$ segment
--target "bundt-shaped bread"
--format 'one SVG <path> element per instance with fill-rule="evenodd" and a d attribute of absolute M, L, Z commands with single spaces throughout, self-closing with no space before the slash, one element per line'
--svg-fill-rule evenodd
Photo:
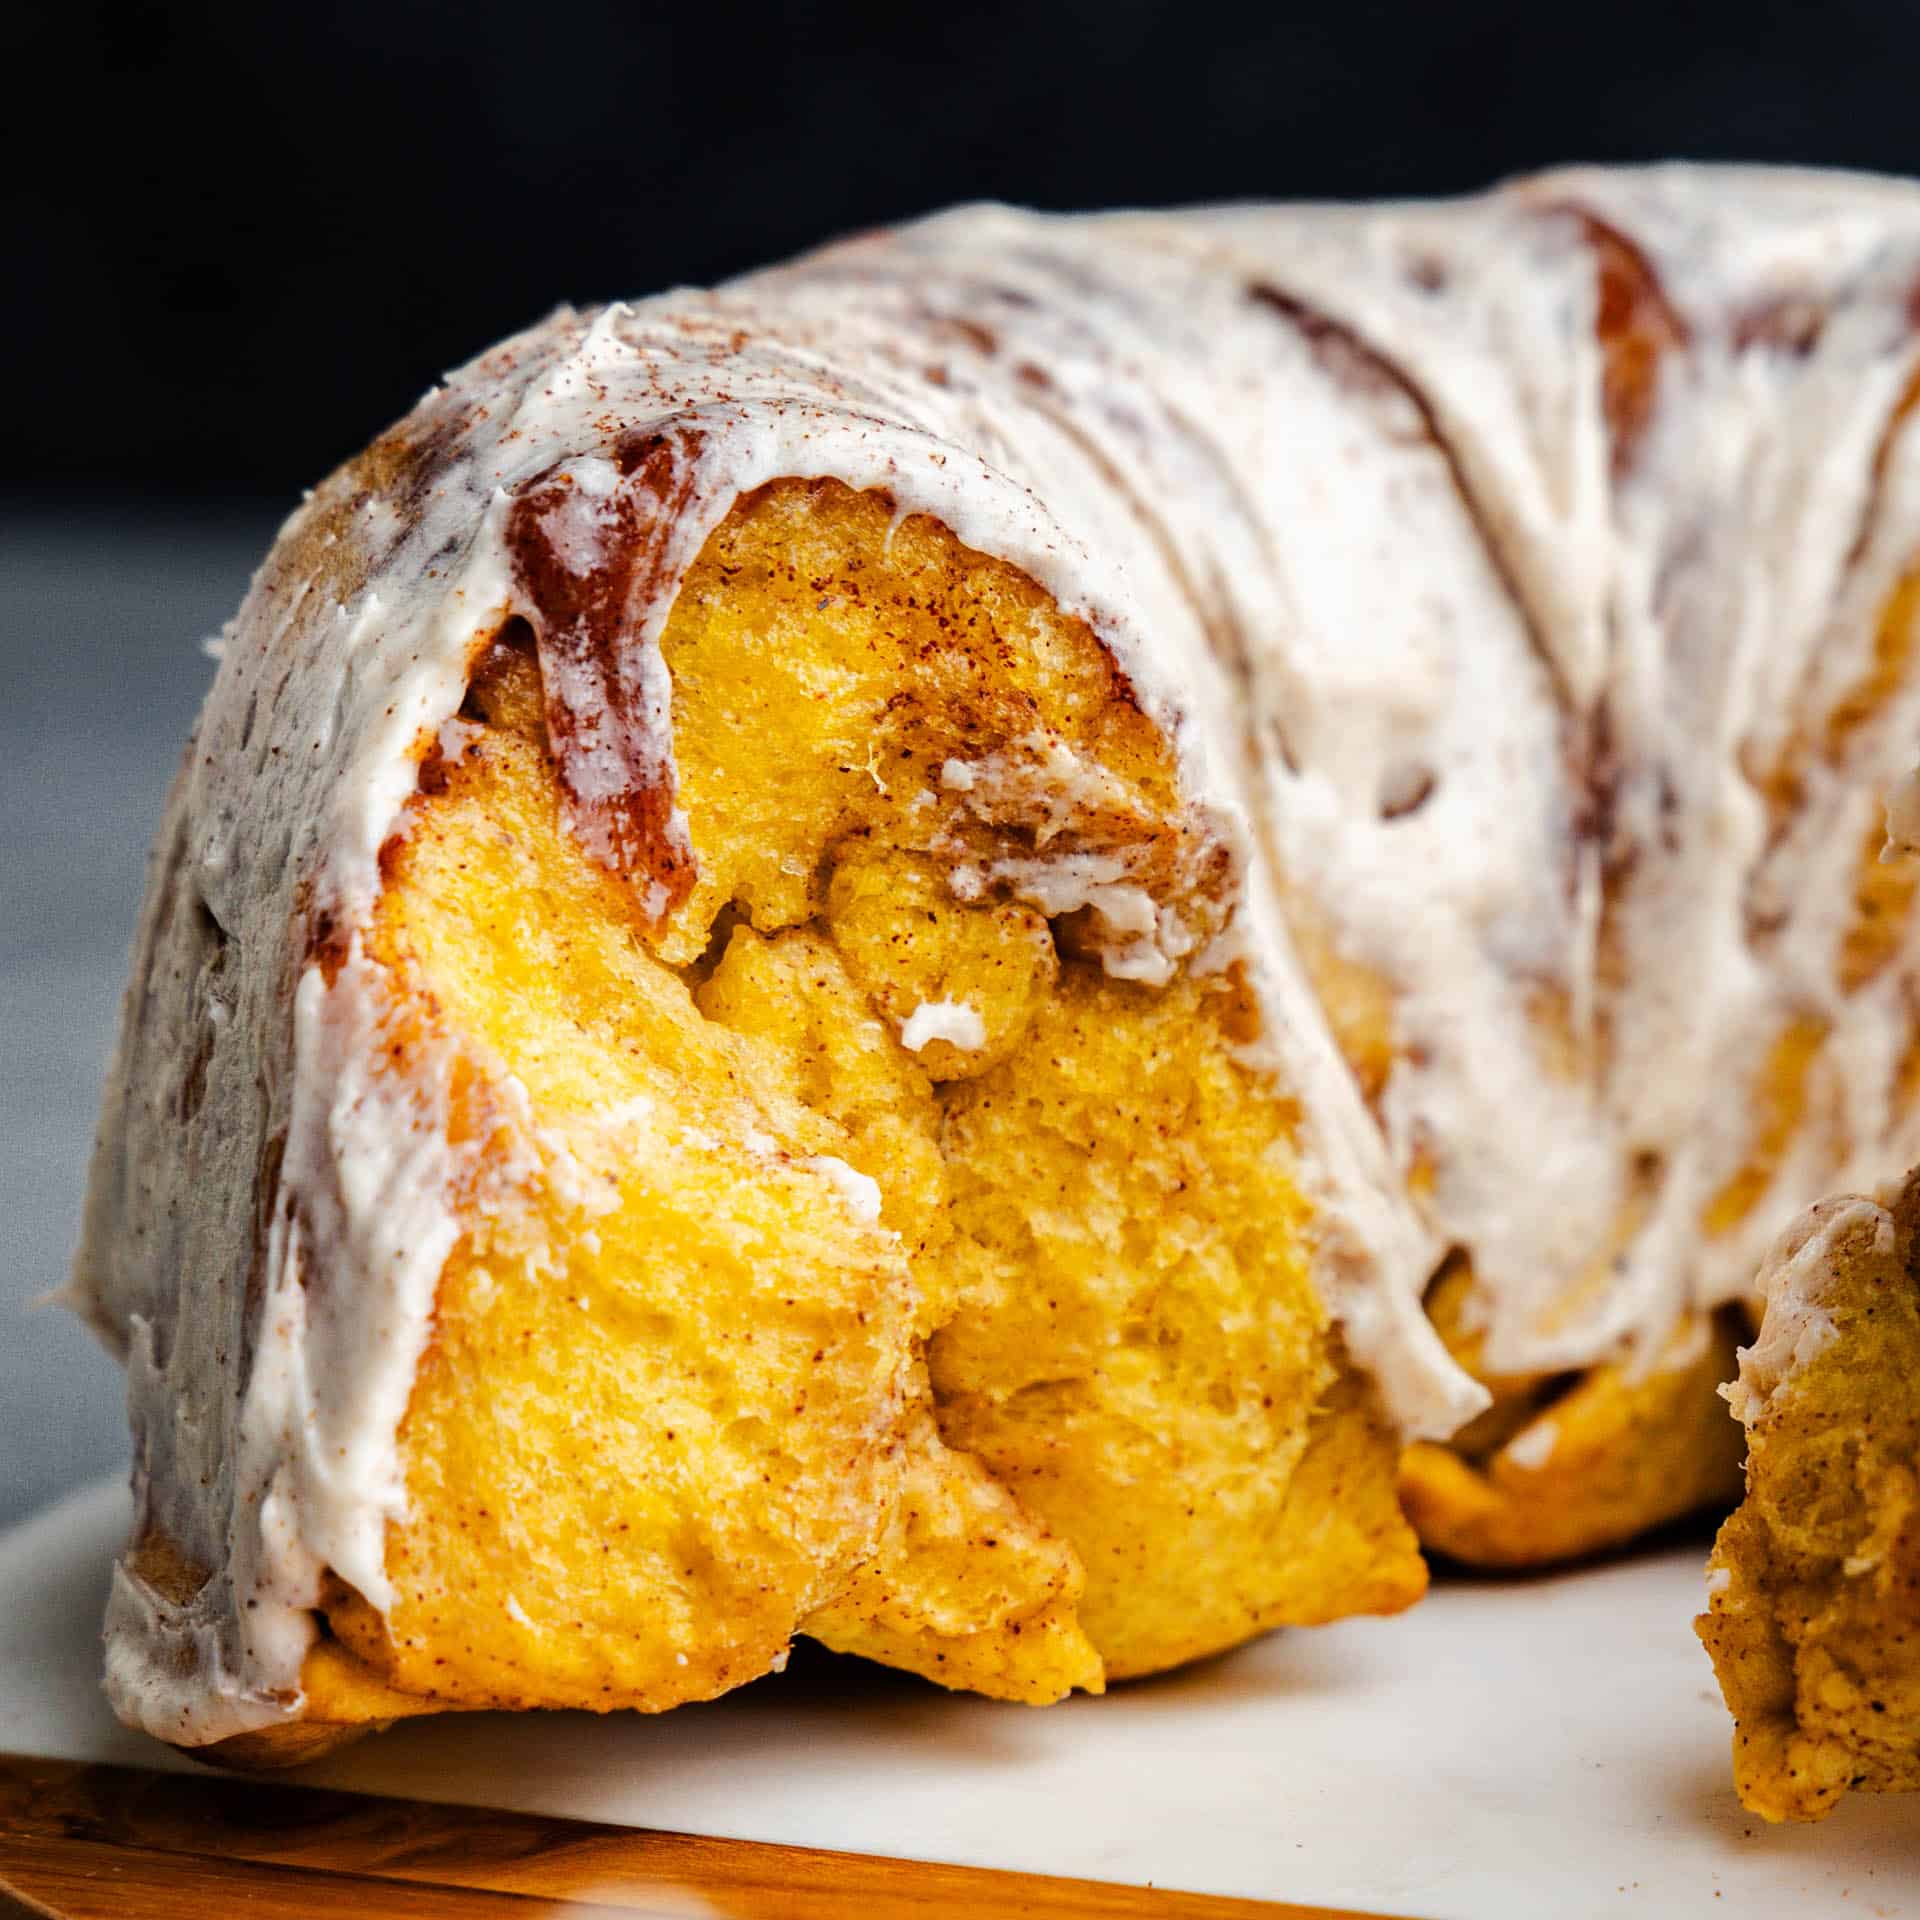
<path fill-rule="evenodd" d="M 556 316 L 458 372 L 294 514 L 243 605 L 164 820 L 97 1155 L 75 1296 L 129 1365 L 137 1520 L 110 1601 L 107 1688 L 122 1717 L 176 1743 L 270 1764 L 399 1714 L 467 1706 L 672 1707 L 779 1667 L 796 1632 L 983 1693 L 1038 1702 L 1226 1647 L 1269 1626 L 1405 1607 L 1425 1583 L 1412 1530 L 1459 1558 L 1514 1565 L 1589 1551 L 1736 1490 L 1740 1435 L 1716 1399 L 1759 1251 L 1797 1207 L 1920 1158 L 1912 875 L 1875 864 L 1881 806 L 1916 732 L 1920 192 L 1861 180 L 1669 170 L 1556 175 L 1461 204 L 1054 219 L 983 208 L 852 241 L 721 290 Z"/>

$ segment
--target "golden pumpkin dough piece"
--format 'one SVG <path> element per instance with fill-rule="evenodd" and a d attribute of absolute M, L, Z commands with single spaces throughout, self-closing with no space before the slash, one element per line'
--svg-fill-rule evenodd
<path fill-rule="evenodd" d="M 924 1406 L 909 1436 L 901 1492 L 885 1536 L 845 1591 L 802 1623 L 802 1630 L 830 1647 L 917 1672 L 946 1686 L 1039 1705 L 1061 1698 L 1074 1689 L 1103 1692 L 1106 1668 L 1078 1619 L 1084 1576 L 1077 1553 L 1052 1535 L 971 1456 L 947 1449 Z"/>
<path fill-rule="evenodd" d="M 751 1022 L 727 955 L 700 991 L 710 1012 L 637 940 L 622 886 L 584 859 L 559 826 L 547 763 L 530 731 L 532 668 L 505 663 L 488 693 L 498 725 L 440 778 L 444 789 L 391 861 L 389 926 L 424 912 L 410 936 L 444 1013 L 516 1071 L 550 1134 L 578 1097 L 568 1149 L 593 1175 L 639 1188 L 612 1213 L 568 1222 L 561 1181 L 531 1246 L 489 1247 L 474 1281 L 458 1252 L 442 1281 L 437 1331 L 403 1428 L 413 1518 L 389 1534 L 388 1564 L 400 1598 L 384 1619 L 348 1595 L 330 1610 L 340 1638 L 399 1685 L 479 1704 L 663 1707 L 723 1690 L 777 1662 L 804 1616 L 850 1582 L 904 1491 L 960 1498 L 979 1470 L 947 1453 L 926 1421 L 912 1427 L 931 1457 L 915 1460 L 898 1435 L 914 1293 L 887 1219 L 867 1229 L 864 1254 L 818 1228 L 849 1210 L 823 1160 L 884 1166 L 902 1215 L 929 1215 L 939 1179 L 929 1111 L 919 1130 L 924 1193 L 894 1171 L 912 1163 L 913 1064 L 886 1038 L 831 951 L 801 932 L 787 936 L 803 966 L 772 982 L 777 1019 Z M 998 1529 L 1029 1552 L 1010 1597 L 1011 1551 L 992 1570 L 975 1624 L 995 1645 L 970 1648 L 957 1578 L 923 1662 L 934 1676 L 1035 1701 L 1100 1681 L 1099 1663 L 1071 1622 L 1071 1552 L 1006 1511 Z M 522 1596 L 527 1543 L 583 1530 L 599 1555 L 568 1583 L 536 1568 L 540 1601 Z M 894 1568 L 896 1663 L 913 1665 L 899 1621 L 914 1584 Z M 837 1326 L 861 1363 L 846 1394 L 833 1375 Z M 811 1184 L 812 1197 L 764 1205 L 763 1185 Z M 633 1342 L 667 1377 L 654 1383 L 626 1355 Z M 747 956 L 771 944 L 736 926 L 732 942 Z M 549 1431 L 570 1380 L 565 1435 Z M 628 1455 L 627 1473 L 607 1474 L 607 1452 Z M 1051 1633 L 1024 1630 L 1045 1612 Z"/>
<path fill-rule="evenodd" d="M 655 943 L 663 959 L 691 963 L 705 949 L 714 917 L 731 904 L 761 933 L 803 923 L 821 913 L 832 849 L 859 833 L 895 850 L 1004 850 L 978 820 L 997 800 L 1063 845 L 1162 846 L 1162 877 L 1181 851 L 1174 757 L 1118 670 L 1084 624 L 1061 617 L 1041 588 L 1016 570 L 964 547 L 926 515 L 897 522 L 887 497 L 824 481 L 777 483 L 751 496 L 715 531 L 679 594 L 661 645 L 673 683 L 674 758 L 700 877 Z M 1062 801 L 1057 770 L 1061 760 L 1097 771 Z M 943 785 L 947 764 L 984 771 L 973 788 Z"/>
<path fill-rule="evenodd" d="M 763 1068 L 788 1099 L 831 1118 L 845 1133 L 849 1163 L 886 1172 L 880 1189 L 881 1221 L 918 1254 L 950 1232 L 945 1209 L 948 1183 L 938 1144 L 939 1114 L 930 1078 L 874 1015 L 836 947 L 810 929 L 793 929 L 766 939 L 738 923 L 731 928 L 711 973 L 694 987 L 695 1004 L 708 1021 L 762 1043 Z M 918 1274 L 921 1331 L 930 1323 L 924 1276 Z"/>
<path fill-rule="evenodd" d="M 946 1091 L 944 1125 L 955 1233 L 942 1250 L 955 1307 L 928 1350 L 941 1429 L 1075 1546 L 1087 1568 L 1080 1616 L 1112 1679 L 1147 1672 L 1229 1646 L 1267 1627 L 1405 1607 L 1425 1590 L 1425 1569 L 1393 1496 L 1393 1442 L 1363 1393 L 1354 1393 L 1306 1270 L 1310 1215 L 1288 1167 L 1284 1105 L 1233 1058 L 1238 989 L 1232 980 L 1182 980 L 1156 991 L 1109 980 L 1085 963 L 1069 962 L 1019 1057 Z"/>
<path fill-rule="evenodd" d="M 1773 1271 L 1794 1273 L 1790 1285 L 1775 1289 L 1734 1397 L 1747 1423 L 1746 1499 L 1721 1529 L 1709 1565 L 1709 1608 L 1696 1623 L 1736 1723 L 1732 1752 L 1737 1790 L 1745 1806 L 1773 1822 L 1823 1819 L 1849 1788 L 1878 1791 L 1920 1790 L 1920 1242 L 1920 1181 L 1910 1175 L 1887 1209 L 1844 1200 L 1822 1203 L 1788 1231 L 1775 1250 Z"/>
<path fill-rule="evenodd" d="M 332 1628 L 349 1648 L 401 1688 L 493 1705 L 664 1706 L 722 1691 L 777 1661 L 801 1616 L 838 1589 L 872 1549 L 894 1498 L 914 1299 L 902 1251 L 843 1198 L 830 1169 L 849 1145 L 843 1129 L 783 1094 L 773 1062 L 700 1014 L 685 984 L 638 940 L 625 887 L 584 858 L 559 823 L 549 766 L 535 741 L 495 726 L 467 750 L 392 856 L 374 944 L 409 1005 L 427 1006 L 477 1057 L 514 1075 L 530 1113 L 505 1119 L 523 1161 L 510 1204 L 478 1197 L 439 1285 L 435 1327 L 400 1434 L 410 1514 L 389 1528 L 387 1562 L 396 1597 L 383 1620 L 362 1602 L 331 1607 Z M 475 1107 L 504 1105 L 497 1068 L 475 1069 Z"/>
<path fill-rule="evenodd" d="M 804 1621 L 803 1631 L 833 1647 L 912 1669 L 944 1684 L 1039 1703 L 1103 1685 L 1102 1665 L 1074 1615 L 1083 1580 L 1078 1558 L 990 1479 L 975 1460 L 946 1448 L 926 1406 L 922 1381 L 918 1412 L 911 1417 L 897 1505 L 873 1558 L 844 1593 Z M 697 991 L 702 1012 L 737 1031 L 772 1041 L 794 1094 L 847 1128 L 852 1159 L 887 1171 L 881 1219 L 923 1257 L 948 1234 L 937 1111 L 927 1077 L 876 1020 L 832 945 L 803 929 L 765 939 L 737 925 L 712 976 Z M 933 1263 L 921 1258 L 921 1320 L 929 1327 L 945 1310 L 940 1296 L 923 1283 Z"/>
<path fill-rule="evenodd" d="M 1662 1524 L 1738 1497 L 1741 1446 L 1716 1391 L 1731 1370 L 1741 1322 L 1736 1313 L 1683 1324 L 1668 1355 L 1643 1374 L 1616 1362 L 1585 1370 L 1555 1393 L 1550 1385 L 1500 1400 L 1474 1424 L 1481 1432 L 1462 1446 L 1416 1443 L 1408 1448 L 1401 1469 L 1401 1499 L 1425 1546 L 1474 1566 L 1519 1568 L 1572 1559 L 1624 1543 Z"/>
<path fill-rule="evenodd" d="M 795 1631 L 977 1691 L 1037 1702 L 1229 1645 L 1266 1626 L 1408 1605 L 1425 1573 L 1392 1495 L 1396 1442 L 1328 1327 L 1308 1279 L 1312 1214 L 1289 1176 L 1292 1109 L 1235 1059 L 1258 1020 L 1235 978 L 1121 987 L 1034 912 L 978 887 L 962 903 L 941 875 L 1037 844 L 1114 850 L 1204 932 L 1225 864 L 1180 808 L 1168 752 L 1093 639 L 1021 576 L 831 483 L 771 487 L 738 506 L 691 573 L 661 643 L 674 679 L 675 750 L 702 883 L 661 927 L 564 830 L 531 651 L 502 635 L 394 843 L 369 950 L 395 989 L 397 1062 L 453 1039 L 453 1134 L 488 1141 L 401 1434 L 410 1511 L 389 1530 L 386 1614 L 334 1580 L 308 1675 L 343 1719 L 446 1706 L 671 1706 L 776 1666 Z M 984 1044 L 902 1047 L 903 1019 L 935 999 L 972 1009 Z M 1047 1395 L 1080 1397 L 1049 1432 Z"/>
<path fill-rule="evenodd" d="M 974 912 L 954 911 L 951 891 L 934 862 L 853 843 L 835 861 L 827 899 L 827 930 L 884 1020 L 905 1038 L 916 1015 L 934 1006 L 958 1009 L 978 1024 L 978 1040 L 964 1046 L 938 1035 L 911 1047 L 933 1080 L 978 1077 L 1016 1050 L 1058 973 L 1055 947 L 1046 920 L 1033 908 L 1014 901 L 993 902 Z"/>
<path fill-rule="evenodd" d="M 1262 1626 L 1407 1605 L 1424 1587 L 1421 1567 L 1393 1500 L 1386 1429 L 1355 1400 L 1351 1422 L 1327 1421 L 1329 1458 L 1351 1446 L 1351 1485 L 1322 1491 L 1346 1516 L 1302 1553 L 1291 1532 L 1308 1524 L 1285 1493 L 1300 1464 L 1313 1404 L 1337 1372 L 1305 1271 L 1304 1206 L 1285 1168 L 1285 1106 L 1231 1059 L 1233 1025 L 1246 1015 L 1234 983 L 1146 990 L 1108 982 L 1094 964 L 1069 958 L 1050 1001 L 1019 988 L 1025 1045 L 1003 1068 L 940 1089 L 872 1026 L 854 1051 L 849 973 L 826 940 L 800 929 L 767 940 L 737 927 L 699 1002 L 709 1013 L 751 1032 L 783 1032 L 813 1103 L 922 1182 L 915 1125 L 936 1126 L 947 1204 L 930 1230 L 918 1208 L 894 1222 L 915 1237 L 940 1426 L 1085 1556 L 1098 1540 L 1079 1613 L 1112 1678 L 1154 1669 L 1238 1641 Z M 866 852 L 850 896 L 835 873 L 828 924 L 850 950 L 898 951 L 870 930 L 908 914 L 917 924 L 899 966 L 926 965 L 988 1005 L 1006 968 L 1000 923 L 921 884 L 919 859 Z M 1032 1478 L 987 1402 L 1022 1399 L 1038 1374 L 1059 1398 L 1077 1370 L 1089 1394 L 1070 1431 L 1041 1436 L 1051 1456 L 1079 1459 L 1074 1475 Z M 1027 1194 L 1046 1235 L 1073 1243 L 1057 1263 L 1033 1257 L 1022 1226 L 1008 1262 L 1001 1221 Z M 1193 1355 L 1142 1340 L 1142 1314 L 1181 1313 Z M 834 1645 L 875 1652 L 872 1634 L 852 1640 L 837 1607 L 807 1627 Z M 1077 1290 L 1077 1319 L 1028 1311 L 1042 1288 L 1057 1301 Z M 1075 1159 L 1092 1180 L 1067 1192 L 1058 1176 Z M 1023 974 L 1034 932 L 1015 933 Z M 1005 1551 L 1007 1521 L 995 1519 L 996 1550 Z"/>

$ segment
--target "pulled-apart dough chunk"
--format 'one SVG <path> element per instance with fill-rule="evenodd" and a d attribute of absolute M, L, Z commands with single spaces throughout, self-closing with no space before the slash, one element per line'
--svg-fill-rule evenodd
<path fill-rule="evenodd" d="M 1748 1437 L 1747 1498 L 1721 1530 L 1709 1567 L 1709 1609 L 1697 1623 L 1736 1721 L 1733 1765 L 1742 1802 L 1771 1821 L 1822 1819 L 1849 1787 L 1880 1791 L 1920 1789 L 1920 1241 L 1920 1179 L 1911 1177 L 1884 1205 L 1857 1196 L 1820 1203 L 1782 1236 L 1764 1273 L 1766 1318 L 1728 1395 Z"/>

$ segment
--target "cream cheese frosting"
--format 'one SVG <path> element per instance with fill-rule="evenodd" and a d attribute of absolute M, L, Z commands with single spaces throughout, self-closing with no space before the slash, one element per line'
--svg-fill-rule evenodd
<path fill-rule="evenodd" d="M 914 1008 L 900 1028 L 900 1043 L 909 1051 L 918 1052 L 936 1040 L 943 1041 L 963 1051 L 977 1051 L 986 1045 L 986 1028 L 979 1012 L 968 1002 L 944 998 L 937 1001 L 923 1001 Z"/>
<path fill-rule="evenodd" d="M 382 1528 L 401 1497 L 396 1438 L 468 1166 L 437 1124 L 450 1064 L 423 1045 L 395 1066 L 357 943 L 422 755 L 456 718 L 472 659 L 510 615 L 532 618 L 572 826 L 598 858 L 643 874 L 663 912 L 691 870 L 659 636 L 680 577 L 738 497 L 776 477 L 831 477 L 943 520 L 963 542 L 1022 568 L 1093 629 L 1176 748 L 1201 835 L 1231 863 L 1231 919 L 1208 927 L 1120 856 L 1050 848 L 951 874 L 958 895 L 1005 890 L 1051 914 L 1091 909 L 1110 972 L 1154 984 L 1180 968 L 1245 963 L 1266 1017 L 1255 1057 L 1297 1100 L 1321 1295 L 1407 1433 L 1444 1435 L 1485 1403 L 1423 1316 L 1421 1290 L 1450 1248 L 1470 1254 L 1491 1364 L 1559 1368 L 1659 1350 L 1683 1313 L 1741 1293 L 1769 1236 L 1817 1191 L 1873 1182 L 1920 1156 L 1920 1134 L 1894 1094 L 1911 1029 L 1912 966 L 1836 985 L 1862 847 L 1920 722 L 1920 675 L 1908 676 L 1831 754 L 1800 749 L 1874 669 L 1877 622 L 1920 543 L 1920 444 L 1897 423 L 1919 361 L 1920 190 L 1841 177 L 1677 168 L 1556 174 L 1462 203 L 1059 218 L 977 207 L 853 241 L 721 289 L 556 315 L 450 376 L 397 430 L 413 457 L 389 488 L 349 467 L 293 515 L 224 638 L 222 665 L 167 807 L 99 1144 L 73 1298 L 128 1361 L 138 1521 L 108 1617 L 109 1691 L 121 1716 L 165 1738 L 199 1742 L 295 1716 L 321 1570 L 331 1565 L 379 1604 Z M 1752 1213 L 1713 1237 L 1701 1220 L 1752 1149 L 1752 1088 L 1788 1022 L 1818 1026 L 1808 1112 Z M 1622 249 L 1658 290 L 1663 335 L 1644 418 L 1613 408 L 1601 335 L 1604 247 Z M 1305 960 L 1306 929 L 1390 995 L 1396 1059 L 1372 1098 L 1343 1059 Z M 138 1570 L 151 1531 L 207 1575 L 196 1593 L 164 1592 Z M 987 806 L 1008 769 L 949 761 L 942 791 Z M 1792 764 L 1794 804 L 1770 809 L 1761 770 Z M 866 1208 L 870 1176 L 849 1166 L 841 1195 Z M 1062 795 L 1098 768 L 1051 770 Z"/>

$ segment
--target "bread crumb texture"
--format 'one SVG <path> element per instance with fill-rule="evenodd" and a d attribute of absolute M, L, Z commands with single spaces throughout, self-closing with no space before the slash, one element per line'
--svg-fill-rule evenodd
<path fill-rule="evenodd" d="M 394 1603 L 384 1615 L 336 1580 L 307 1677 L 314 1718 L 390 1719 L 396 1696 L 429 1707 L 663 1708 L 717 1694 L 776 1666 L 795 1632 L 959 1687 L 1035 1704 L 1226 1648 L 1268 1627 L 1406 1607 L 1423 1592 L 1425 1569 L 1396 1499 L 1397 1442 L 1329 1325 L 1309 1278 L 1313 1220 L 1292 1160 L 1293 1112 L 1239 1057 L 1258 1020 L 1239 974 L 1181 968 L 1159 988 L 1108 977 L 1089 908 L 1046 914 L 993 877 L 996 861 L 1106 850 L 1145 893 L 1218 920 L 1224 872 L 1184 809 L 1171 752 L 1093 637 L 1021 574 L 836 483 L 780 483 L 747 497 L 712 537 L 681 590 L 665 634 L 679 789 L 700 871 L 689 898 L 655 924 L 634 885 L 593 863 L 562 824 L 534 650 L 510 627 L 490 649 L 394 843 L 369 948 L 412 1021 L 453 1044 L 452 1128 L 511 1176 L 471 1195 L 401 1435 L 409 1509 L 387 1535 Z M 980 1045 L 900 1039 L 916 1008 L 950 1001 L 977 1015 Z M 872 1219 L 849 1173 L 878 1183 Z"/>

